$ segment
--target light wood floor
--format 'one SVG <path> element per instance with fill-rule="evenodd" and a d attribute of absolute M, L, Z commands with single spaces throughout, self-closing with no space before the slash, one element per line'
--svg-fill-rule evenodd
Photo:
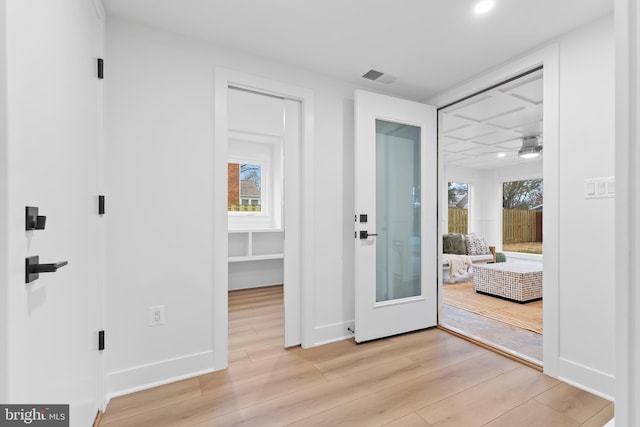
<path fill-rule="evenodd" d="M 229 300 L 230 364 L 229 369 L 112 399 L 102 421 L 101 426 L 281 426 L 285 425 L 440 426 L 575 426 L 602 427 L 613 415 L 612 403 L 546 376 L 538 371 L 524 366 L 437 329 L 432 329 L 358 345 L 348 340 L 309 349 L 283 349 L 283 311 L 281 286 L 263 289 L 231 292 Z"/>

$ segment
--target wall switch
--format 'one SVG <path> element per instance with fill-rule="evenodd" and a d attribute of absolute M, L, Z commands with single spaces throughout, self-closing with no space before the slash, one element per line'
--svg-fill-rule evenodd
<path fill-rule="evenodd" d="M 615 196 L 615 177 L 611 177 L 606 180 L 607 188 L 607 192 L 608 196 L 613 197 Z"/>
<path fill-rule="evenodd" d="M 605 177 L 603 178 L 592 178 L 584 180 L 584 195 L 585 199 L 594 199 L 611 198 L 615 197 L 615 177 Z"/>
<path fill-rule="evenodd" d="M 165 308 L 164 304 L 159 306 L 149 306 L 149 326 L 157 326 L 165 324 Z"/>

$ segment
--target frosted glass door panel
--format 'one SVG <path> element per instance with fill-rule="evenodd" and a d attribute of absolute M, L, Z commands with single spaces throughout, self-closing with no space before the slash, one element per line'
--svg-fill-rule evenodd
<path fill-rule="evenodd" d="M 400 124 L 376 119 L 376 215 L 377 225 L 376 252 L 376 302 L 417 296 L 421 295 L 420 268 L 421 263 L 420 240 L 421 222 L 420 189 L 421 129 L 415 126 Z"/>

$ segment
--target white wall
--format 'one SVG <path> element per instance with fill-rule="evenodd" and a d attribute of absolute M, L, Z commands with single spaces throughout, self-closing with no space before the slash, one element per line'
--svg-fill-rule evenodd
<path fill-rule="evenodd" d="M 284 274 L 283 259 L 275 259 L 271 260 L 250 261 L 242 262 L 235 262 L 229 263 L 228 282 L 229 290 L 237 290 L 254 288 L 277 285 L 282 285 L 284 280 Z"/>
<path fill-rule="evenodd" d="M 109 199 L 108 270 L 109 292 L 108 296 L 110 351 L 108 366 L 109 390 L 112 394 L 211 368 L 211 302 L 212 272 L 209 267 L 212 251 L 211 207 L 213 150 L 213 68 L 219 66 L 315 90 L 315 193 L 316 219 L 314 252 L 316 289 L 313 317 L 315 328 L 313 342 L 341 338 L 345 332 L 344 323 L 353 319 L 352 263 L 343 264 L 343 250 L 351 248 L 353 208 L 345 194 L 353 184 L 343 181 L 345 162 L 343 152 L 352 152 L 353 146 L 352 117 L 354 87 L 304 70 L 291 68 L 233 52 L 195 40 L 149 29 L 117 19 L 109 20 L 107 28 L 106 176 Z M 147 327 L 147 306 L 166 305 L 166 326 Z"/>
<path fill-rule="evenodd" d="M 614 350 L 615 345 L 614 310 L 615 284 L 613 278 L 614 258 L 614 199 L 585 200 L 583 183 L 586 178 L 614 176 L 615 172 L 614 97 L 614 44 L 613 21 L 612 16 L 563 38 L 560 44 L 560 186 L 560 361 L 559 370 L 560 376 L 583 384 L 609 396 L 613 396 Z"/>
<path fill-rule="evenodd" d="M 104 284 L 105 269 L 103 252 L 104 240 L 103 224 L 97 213 L 97 196 L 100 192 L 101 96 L 101 84 L 96 75 L 96 61 L 101 49 L 101 11 L 92 0 L 32 0 L 6 2 L 6 22 L 7 52 L 6 70 L 7 92 L 7 146 L 8 158 L 3 158 L 3 186 L 10 184 L 8 206 L 0 201 L 8 222 L 7 244 L 9 249 L 0 251 L 7 263 L 6 291 L 7 311 L 2 310 L 9 328 L 6 343 L 8 373 L 2 402 L 19 403 L 71 403 L 71 426 L 91 425 L 99 407 L 99 356 L 97 346 L 97 333 L 101 325 L 100 289 Z M 25 285 L 25 257 L 38 254 L 42 263 L 66 260 L 70 263 L 55 273 L 43 273 L 37 281 Z M 25 206 L 38 206 L 47 219 L 45 230 L 25 232 Z"/>

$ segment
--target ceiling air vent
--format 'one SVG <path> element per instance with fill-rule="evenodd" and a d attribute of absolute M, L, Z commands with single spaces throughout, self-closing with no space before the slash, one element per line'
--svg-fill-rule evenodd
<path fill-rule="evenodd" d="M 361 77 L 374 81 L 378 79 L 385 74 L 376 70 L 371 69 Z"/>

